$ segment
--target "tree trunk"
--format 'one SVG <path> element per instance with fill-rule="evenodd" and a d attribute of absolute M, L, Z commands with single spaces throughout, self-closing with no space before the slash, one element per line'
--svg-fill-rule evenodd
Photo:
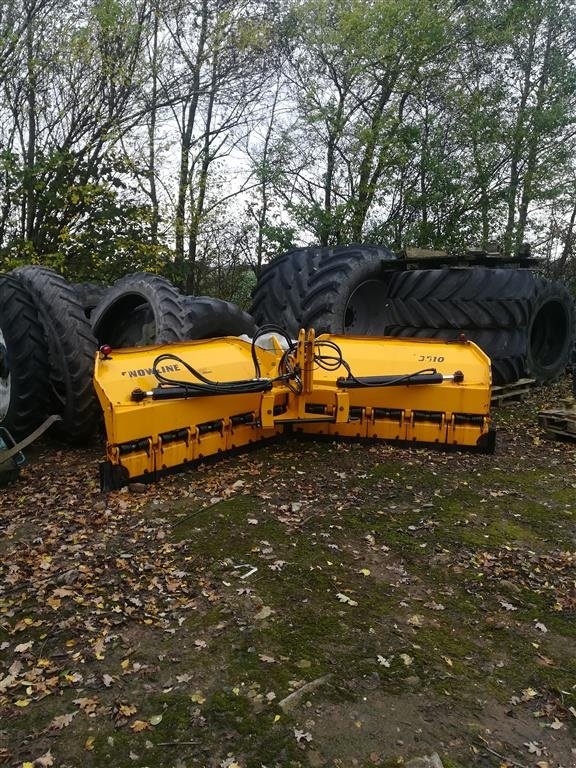
<path fill-rule="evenodd" d="M 27 117 L 28 131 L 25 164 L 26 169 L 25 182 L 25 210 L 24 235 L 26 240 L 34 242 L 34 230 L 36 207 L 35 180 L 34 182 L 36 155 L 36 132 L 37 128 L 36 121 L 36 66 L 34 60 L 34 31 L 32 21 L 27 25 L 26 34 L 27 76 Z"/>
<path fill-rule="evenodd" d="M 561 255 L 554 265 L 554 275 L 557 279 L 563 277 L 566 266 L 569 261 L 573 259 L 574 255 L 576 240 L 576 202 L 574 202 L 565 235 Z"/>
<path fill-rule="evenodd" d="M 333 189 L 336 159 L 336 150 L 339 139 L 341 135 L 343 113 L 344 109 L 345 95 L 340 87 L 336 84 L 339 92 L 339 98 L 335 117 L 328 126 L 328 140 L 326 154 L 326 172 L 324 182 L 324 220 L 321 224 L 319 241 L 321 246 L 326 246 L 330 244 L 331 235 L 335 234 L 332 221 L 333 207 Z M 339 242 L 337 233 L 336 232 L 337 242 Z"/>
<path fill-rule="evenodd" d="M 521 92 L 521 96 L 513 134 L 513 142 L 511 151 L 510 178 L 508 192 L 508 210 L 507 221 L 503 241 L 504 254 L 510 257 L 512 250 L 513 236 L 516 219 L 516 204 L 517 196 L 520 185 L 520 166 L 524 149 L 525 125 L 527 110 L 527 103 L 531 87 L 531 77 L 535 54 L 536 29 L 533 29 L 530 35 L 526 54 L 527 58 L 524 70 L 524 75 Z"/>
<path fill-rule="evenodd" d="M 428 108 L 426 104 L 423 118 L 421 148 L 419 175 L 420 208 L 419 247 L 426 247 L 429 245 L 428 238 L 428 215 L 427 192 L 426 182 L 429 157 L 429 149 L 428 145 L 429 139 L 429 121 Z"/>
<path fill-rule="evenodd" d="M 200 87 L 202 66 L 204 62 L 208 31 L 208 0 L 203 0 L 201 12 L 202 16 L 196 58 L 193 66 L 192 81 L 190 91 L 191 96 L 188 108 L 183 108 L 183 122 L 181 140 L 177 198 L 175 214 L 175 264 L 177 273 L 184 276 L 185 270 L 185 261 L 184 252 L 186 228 L 186 203 L 189 184 L 190 164 L 190 155 L 193 133 L 200 94 Z"/>
<path fill-rule="evenodd" d="M 527 222 L 529 206 L 532 200 L 533 184 L 538 158 L 538 153 L 540 134 L 539 129 L 532 124 L 528 145 L 528 149 L 522 186 L 522 190 L 516 232 L 516 252 L 523 242 Z M 546 86 L 548 82 L 550 67 L 550 57 L 553 33 L 554 33 L 552 20 L 549 18 L 546 42 L 537 89 L 536 104 L 534 111 L 535 115 L 540 115 L 544 106 Z"/>
<path fill-rule="evenodd" d="M 196 275 L 196 267 L 198 240 L 202 218 L 204 213 L 208 179 L 208 173 L 211 160 L 211 136 L 212 122 L 217 82 L 219 57 L 218 52 L 218 44 L 216 41 L 212 58 L 211 87 L 207 109 L 201 165 L 197 182 L 198 186 L 198 191 L 195 204 L 193 194 L 191 189 L 191 212 L 188 245 L 188 253 L 185 280 L 186 291 L 191 294 L 196 294 L 198 287 L 198 283 Z"/>
<path fill-rule="evenodd" d="M 384 168 L 384 147 L 380 152 L 375 162 L 376 149 L 381 130 L 381 126 L 385 108 L 389 101 L 395 84 L 398 78 L 398 71 L 393 71 L 381 86 L 380 95 L 372 117 L 370 131 L 360 165 L 359 176 L 356 198 L 353 202 L 353 211 L 350 225 L 352 241 L 361 242 L 365 221 Z M 402 121 L 404 107 L 408 94 L 406 93 L 401 96 L 398 112 L 398 124 Z"/>
<path fill-rule="evenodd" d="M 264 254 L 264 230 L 267 220 L 269 204 L 268 191 L 269 177 L 268 179 L 269 167 L 269 150 L 274 128 L 274 124 L 279 93 L 279 81 L 275 90 L 271 109 L 270 118 L 265 135 L 261 161 L 262 169 L 262 181 L 260 190 L 261 204 L 260 212 L 257 217 L 258 234 L 257 235 L 255 273 L 258 278 L 261 270 Z"/>
<path fill-rule="evenodd" d="M 152 10 L 153 15 L 152 50 L 151 66 L 152 72 L 152 89 L 150 111 L 150 117 L 148 127 L 149 155 L 148 160 L 149 191 L 152 210 L 152 218 L 150 226 L 151 243 L 158 244 L 159 214 L 159 203 L 156 182 L 156 127 L 158 103 L 158 34 L 159 22 L 158 9 L 155 5 Z"/>

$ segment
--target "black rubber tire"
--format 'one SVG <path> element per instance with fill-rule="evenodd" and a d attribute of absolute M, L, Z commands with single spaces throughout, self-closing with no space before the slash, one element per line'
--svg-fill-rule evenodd
<path fill-rule="evenodd" d="M 262 272 L 253 293 L 253 303 L 250 311 L 258 325 L 270 323 L 280 325 L 295 338 L 300 328 L 315 328 L 316 332 L 351 333 L 374 335 L 382 334 L 385 323 L 382 315 L 382 300 L 386 295 L 386 288 L 390 273 L 384 269 L 384 263 L 398 258 L 384 246 L 351 245 L 339 247 L 305 248 L 288 252 L 273 260 Z"/>
<path fill-rule="evenodd" d="M 352 245 L 330 249 L 324 255 L 309 282 L 307 292 L 303 302 L 302 322 L 304 328 L 314 328 L 317 333 L 360 335 L 382 335 L 389 320 L 387 312 L 386 300 L 391 272 L 386 269 L 386 263 L 398 259 L 393 252 L 382 246 Z"/>
<path fill-rule="evenodd" d="M 16 441 L 28 436 L 48 415 L 50 393 L 48 359 L 48 353 L 43 330 L 33 298 L 16 277 L 8 275 L 0 275 L 0 425 L 8 430 Z"/>
<path fill-rule="evenodd" d="M 538 282 L 538 288 L 528 329 L 527 364 L 528 375 L 540 383 L 552 382 L 562 376 L 571 362 L 575 339 L 576 316 L 573 296 L 563 283 L 540 278 Z"/>
<path fill-rule="evenodd" d="M 407 325 L 434 328 L 477 329 L 513 329 L 527 327 L 532 315 L 533 299 L 471 300 L 458 298 L 443 300 L 432 297 L 428 299 L 388 299 L 389 322 L 393 325 Z"/>
<path fill-rule="evenodd" d="M 107 286 L 101 284 L 84 282 L 86 283 L 72 283 L 71 286 L 84 309 L 86 317 L 90 318 L 92 313 L 95 308 L 103 299 L 109 289 Z"/>
<path fill-rule="evenodd" d="M 280 326 L 295 338 L 302 325 L 303 303 L 308 291 L 309 282 L 322 259 L 330 252 L 329 248 L 301 248 L 284 253 L 276 258 L 263 268 L 252 294 L 252 303 L 250 313 L 258 325 L 275 324 Z"/>
<path fill-rule="evenodd" d="M 476 343 L 491 359 L 492 373 L 492 384 L 497 385 L 505 385 L 527 376 L 526 364 L 527 342 L 528 337 L 526 329 L 506 330 L 490 330 L 474 329 L 465 332 L 466 338 Z M 401 326 L 390 326 L 385 333 L 390 336 L 404 338 L 420 338 L 443 339 L 450 341 L 458 339 L 461 335 L 456 329 L 420 328 Z"/>
<path fill-rule="evenodd" d="M 69 442 L 78 443 L 92 436 L 98 422 L 99 409 L 93 385 L 94 361 L 97 345 L 84 311 L 74 291 L 64 278 L 49 269 L 38 266 L 27 266 L 16 269 L 13 273 L 32 295 L 44 330 L 48 353 L 52 409 L 62 417 L 62 422 L 54 426 L 54 431 Z"/>
<path fill-rule="evenodd" d="M 185 296 L 183 301 L 187 314 L 187 327 L 184 338 L 191 339 L 203 339 L 224 336 L 239 336 L 245 334 L 252 337 L 256 330 L 256 325 L 251 315 L 243 311 L 236 305 L 226 301 L 205 296 Z"/>
<path fill-rule="evenodd" d="M 130 346 L 142 346 L 153 343 L 162 344 L 178 341 L 186 338 L 187 323 L 185 306 L 180 292 L 170 281 L 157 275 L 146 273 L 134 273 L 119 279 L 107 292 L 105 296 L 92 313 L 92 327 L 99 344 L 108 344 L 114 348 Z"/>
<path fill-rule="evenodd" d="M 476 302 L 502 300 L 525 301 L 534 299 L 538 288 L 538 279 L 530 270 L 497 268 L 472 267 L 470 268 L 450 268 L 419 270 L 411 270 L 393 273 L 390 281 L 388 293 L 389 298 L 394 299 L 426 301 L 433 299 L 437 301 L 455 300 Z"/>

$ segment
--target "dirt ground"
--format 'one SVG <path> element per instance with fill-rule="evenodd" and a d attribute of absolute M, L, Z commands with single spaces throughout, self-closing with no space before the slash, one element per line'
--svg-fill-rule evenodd
<path fill-rule="evenodd" d="M 68 451 L 48 442 L 34 450 L 18 483 L 1 491 L 0 762 L 11 766 L 209 768 L 396 766 L 437 751 L 445 768 L 507 767 L 576 768 L 576 443 L 548 440 L 537 426 L 537 410 L 553 405 L 569 384 L 533 391 L 525 400 L 494 410 L 498 436 L 495 456 L 400 448 L 387 445 L 287 441 L 201 466 L 156 484 L 102 495 L 96 473 L 103 446 Z"/>

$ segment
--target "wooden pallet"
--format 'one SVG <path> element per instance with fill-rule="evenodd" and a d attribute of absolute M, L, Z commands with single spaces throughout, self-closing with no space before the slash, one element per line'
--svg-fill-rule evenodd
<path fill-rule="evenodd" d="M 496 406 L 502 405 L 507 402 L 519 400 L 523 399 L 536 384 L 534 379 L 523 378 L 507 385 L 493 386 L 491 396 L 491 405 Z"/>
<path fill-rule="evenodd" d="M 539 412 L 538 417 L 538 423 L 546 432 L 554 436 L 576 440 L 576 402 L 572 401 L 572 403 L 567 405 L 565 409 L 548 410 Z"/>

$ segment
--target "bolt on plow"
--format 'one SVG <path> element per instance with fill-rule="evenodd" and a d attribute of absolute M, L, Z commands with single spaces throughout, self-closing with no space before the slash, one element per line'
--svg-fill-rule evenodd
<path fill-rule="evenodd" d="M 490 360 L 478 346 L 462 337 L 456 341 L 322 335 L 316 337 L 313 330 L 301 330 L 295 341 L 280 329 L 263 327 L 252 338 L 228 337 L 131 349 L 101 348 L 96 359 L 94 383 L 104 414 L 107 437 L 106 459 L 100 468 L 102 490 L 112 490 L 136 479 L 153 480 L 163 473 L 206 458 L 285 434 L 322 436 L 338 439 L 381 440 L 493 452 L 495 439 L 489 415 L 491 387 Z"/>

